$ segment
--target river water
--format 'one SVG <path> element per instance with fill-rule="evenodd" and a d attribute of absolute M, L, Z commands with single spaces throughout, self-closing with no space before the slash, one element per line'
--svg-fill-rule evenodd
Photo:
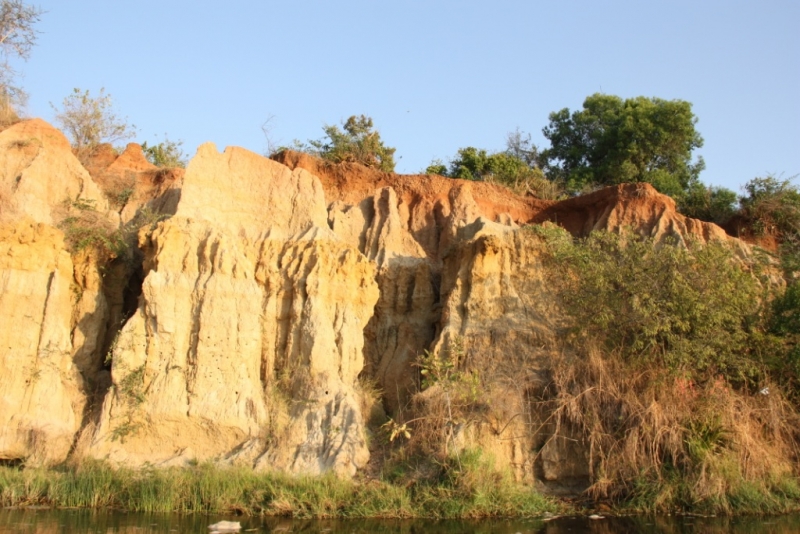
<path fill-rule="evenodd" d="M 454 534 L 470 533 L 513 534 L 653 533 L 676 534 L 680 533 L 791 534 L 800 533 L 800 515 L 773 517 L 708 518 L 692 517 L 633 517 L 594 519 L 583 517 L 556 518 L 548 521 L 540 520 L 431 521 L 427 520 L 362 520 L 332 521 L 220 516 L 128 513 L 109 511 L 30 509 L 0 509 L 0 533 L 35 533 L 39 534 L 88 533 L 125 533 L 129 534 L 170 533 L 209 534 L 208 525 L 223 520 L 240 521 L 242 528 L 241 532 L 272 533 L 323 533 L 327 534 L 350 533 L 413 534 L 431 533 Z"/>

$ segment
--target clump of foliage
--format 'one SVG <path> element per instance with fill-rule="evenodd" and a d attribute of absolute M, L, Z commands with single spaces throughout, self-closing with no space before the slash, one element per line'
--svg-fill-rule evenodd
<path fill-rule="evenodd" d="M 791 179 L 780 179 L 774 176 L 768 176 L 763 178 L 755 178 L 746 183 L 743 187 L 746 194 L 740 198 L 742 216 L 751 223 L 752 228 L 760 235 L 771 235 L 783 238 L 795 236 L 800 234 L 800 190 L 793 184 Z"/>
<path fill-rule="evenodd" d="M 60 109 L 50 103 L 56 113 L 55 118 L 65 132 L 70 137 L 73 148 L 80 158 L 91 154 L 100 143 L 113 143 L 125 140 L 134 136 L 136 130 L 135 126 L 128 124 L 127 120 L 119 117 L 113 109 L 111 96 L 105 93 L 105 89 L 101 88 L 97 96 L 93 96 L 89 90 L 83 91 L 75 87 L 72 94 L 64 98 Z"/>
<path fill-rule="evenodd" d="M 186 164 L 186 157 L 182 149 L 183 141 L 172 141 L 166 135 L 164 141 L 150 146 L 147 142 L 142 143 L 142 150 L 147 160 L 151 163 L 162 168 L 185 168 Z"/>
<path fill-rule="evenodd" d="M 341 129 L 335 125 L 327 125 L 322 128 L 327 137 L 319 140 L 310 140 L 307 144 L 295 143 L 297 149 L 307 152 L 336 163 L 345 162 L 355 162 L 365 166 L 379 169 L 385 172 L 393 172 L 395 167 L 394 154 L 396 149 L 385 145 L 380 136 L 379 132 L 375 131 L 372 118 L 364 115 L 357 116 L 353 115 L 344 122 Z"/>
<path fill-rule="evenodd" d="M 691 374 L 722 372 L 738 381 L 757 375 L 757 359 L 750 349 L 750 326 L 759 314 L 761 289 L 757 279 L 732 259 L 732 252 L 726 244 L 714 243 L 688 248 L 675 244 L 657 246 L 650 240 L 604 232 L 594 232 L 588 238 L 575 242 L 567 237 L 550 243 L 553 258 L 566 272 L 560 284 L 560 295 L 567 312 L 575 319 L 576 329 L 574 335 L 595 340 L 633 365 L 657 364 L 673 371 Z"/>
<path fill-rule="evenodd" d="M 572 112 L 567 108 L 550 114 L 550 123 L 542 131 L 552 145 L 542 153 L 545 171 L 549 179 L 563 182 L 569 190 L 578 191 L 588 185 L 610 185 L 628 182 L 650 182 L 662 193 L 678 197 L 697 179 L 704 166 L 702 158 L 692 162 L 692 151 L 703 146 L 702 136 L 695 130 L 696 119 L 691 110 L 691 104 L 685 101 L 640 97 L 625 99 L 611 95 L 595 94 L 586 98 L 582 110 Z"/>
<path fill-rule="evenodd" d="M 460 148 L 455 158 L 450 161 L 449 167 L 439 160 L 434 160 L 425 170 L 425 174 L 434 174 L 452 178 L 499 183 L 520 194 L 530 193 L 541 198 L 555 199 L 560 198 L 563 192 L 557 184 L 546 179 L 539 165 L 539 153 L 537 147 L 532 144 L 530 136 L 517 130 L 508 135 L 506 150 L 491 153 L 486 150 L 473 147 Z"/>
<path fill-rule="evenodd" d="M 724 243 L 670 245 L 632 236 L 598 232 L 578 241 L 561 230 L 534 228 L 547 242 L 546 263 L 550 282 L 563 306 L 569 331 L 562 349 L 552 356 L 553 380 L 539 400 L 539 409 L 552 413 L 557 435 L 581 439 L 589 451 L 592 486 L 588 492 L 597 498 L 622 500 L 637 508 L 663 512 L 686 508 L 726 514 L 737 509 L 743 496 L 751 495 L 753 511 L 781 510 L 786 504 L 781 493 L 791 479 L 792 461 L 798 451 L 798 409 L 783 395 L 780 378 L 790 371 L 783 334 L 793 327 L 796 310 L 792 290 L 776 301 L 775 313 L 781 320 L 772 322 L 756 265 L 745 266 Z"/>
<path fill-rule="evenodd" d="M 0 68 L 0 126 L 10 125 L 18 120 L 17 109 L 23 105 L 26 99 L 25 92 L 14 82 L 17 74 L 10 64 L 11 58 L 28 59 L 32 48 L 36 44 L 37 32 L 33 27 L 40 19 L 43 11 L 37 7 L 28 5 L 20 0 L 1 0 L 0 5 Z"/>
<path fill-rule="evenodd" d="M 775 298 L 772 304 L 772 312 L 770 328 L 772 334 L 777 336 L 778 346 L 774 349 L 779 356 L 785 354 L 784 372 L 781 377 L 789 387 L 789 391 L 794 393 L 795 402 L 800 401 L 800 354 L 800 279 L 795 279 L 789 283 L 784 293 Z"/>
<path fill-rule="evenodd" d="M 67 216 L 62 219 L 58 226 L 64 232 L 67 245 L 74 254 L 86 250 L 93 251 L 106 258 L 115 258 L 125 254 L 127 247 L 124 237 L 118 229 L 112 228 L 103 215 L 96 211 L 94 200 L 79 199 L 72 201 L 66 201 L 64 205 L 68 212 Z"/>
<path fill-rule="evenodd" d="M 727 223 L 737 212 L 738 204 L 738 197 L 735 192 L 723 187 L 713 186 L 707 186 L 699 182 L 695 182 L 688 188 L 684 194 L 679 196 L 679 209 L 686 216 L 719 224 Z"/>
<path fill-rule="evenodd" d="M 132 220 L 122 227 L 116 227 L 112 225 L 103 213 L 97 211 L 93 200 L 83 199 L 79 199 L 72 201 L 66 200 L 63 205 L 67 215 L 59 222 L 58 226 L 64 233 L 69 250 L 74 254 L 83 251 L 89 251 L 106 260 L 118 260 L 131 263 L 135 254 L 137 235 L 140 229 L 146 227 L 154 228 L 155 224 L 164 219 L 165 215 L 155 212 L 146 207 L 139 209 Z"/>

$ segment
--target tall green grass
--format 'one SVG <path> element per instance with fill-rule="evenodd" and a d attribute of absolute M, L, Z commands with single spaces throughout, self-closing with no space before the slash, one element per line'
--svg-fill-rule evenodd
<path fill-rule="evenodd" d="M 138 512 L 237 513 L 248 515 L 275 515 L 305 518 L 399 518 L 425 517 L 438 518 L 533 517 L 557 510 L 557 505 L 530 488 L 517 485 L 503 477 L 488 477 L 464 469 L 448 481 L 407 486 L 395 485 L 380 480 L 358 481 L 344 480 L 331 475 L 315 477 L 292 476 L 274 473 L 256 473 L 249 469 L 200 465 L 188 468 L 146 469 L 113 469 L 106 463 L 91 461 L 76 467 L 63 467 L 49 470 L 0 467 L 0 506 L 48 505 L 57 507 L 112 508 Z"/>

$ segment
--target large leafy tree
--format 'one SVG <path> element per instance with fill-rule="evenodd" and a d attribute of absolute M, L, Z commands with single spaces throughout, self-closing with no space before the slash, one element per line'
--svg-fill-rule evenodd
<path fill-rule="evenodd" d="M 549 114 L 550 123 L 543 130 L 543 134 L 552 144 L 542 155 L 548 176 L 552 179 L 561 180 L 571 189 L 579 189 L 587 185 L 608 185 L 627 182 L 650 182 L 663 193 L 679 196 L 695 182 L 704 166 L 702 158 L 692 161 L 692 151 L 702 146 L 703 140 L 695 128 L 696 118 L 692 112 L 690 103 L 680 100 L 639 97 L 624 100 L 616 96 L 595 93 L 584 101 L 582 110 L 571 112 L 568 108 Z"/>

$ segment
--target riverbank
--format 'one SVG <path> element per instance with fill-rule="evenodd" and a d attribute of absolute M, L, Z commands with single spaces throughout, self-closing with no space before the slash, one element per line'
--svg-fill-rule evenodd
<path fill-rule="evenodd" d="M 44 505 L 63 508 L 110 508 L 136 512 L 227 513 L 305 518 L 456 518 L 539 517 L 562 510 L 564 506 L 528 487 L 515 484 L 506 477 L 477 470 L 453 471 L 437 484 L 423 483 L 407 485 L 396 485 L 376 480 L 352 481 L 329 475 L 318 477 L 296 477 L 275 473 L 257 473 L 247 468 L 223 468 L 210 465 L 200 465 L 188 468 L 146 469 L 139 470 L 113 469 L 102 462 L 87 462 L 79 466 L 50 469 L 19 469 L 0 466 L 0 507 Z"/>
<path fill-rule="evenodd" d="M 0 506 L 109 509 L 148 513 L 192 513 L 305 518 L 372 518 L 395 519 L 422 518 L 445 519 L 534 518 L 563 514 L 586 514 L 594 510 L 592 504 L 561 501 L 544 495 L 530 487 L 514 483 L 509 477 L 487 469 L 487 465 L 475 462 L 460 469 L 446 469 L 438 480 L 397 483 L 371 479 L 347 480 L 330 475 L 315 477 L 296 477 L 278 473 L 258 473 L 246 468 L 228 468 L 205 464 L 182 468 L 114 469 L 104 462 L 89 461 L 77 466 L 63 466 L 51 469 L 0 467 Z M 757 486 L 752 484 L 731 488 L 724 502 L 713 500 L 685 500 L 697 497 L 686 484 L 674 480 L 639 488 L 629 500 L 617 503 L 613 509 L 605 504 L 597 504 L 601 510 L 618 514 L 663 514 L 668 512 L 728 515 L 782 514 L 800 511 L 800 486 L 796 480 L 788 478 Z"/>

